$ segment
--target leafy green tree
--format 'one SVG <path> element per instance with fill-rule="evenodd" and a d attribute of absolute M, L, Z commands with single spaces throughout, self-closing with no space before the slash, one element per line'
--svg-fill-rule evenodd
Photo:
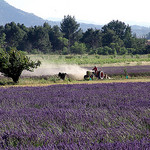
<path fill-rule="evenodd" d="M 102 28 L 102 32 L 105 33 L 109 30 L 107 29 L 113 30 L 118 37 L 122 40 L 124 39 L 126 32 L 127 29 L 129 33 L 129 30 L 131 35 L 131 27 L 130 27 L 127 25 L 123 22 L 116 20 L 117 21 L 114 20 L 110 22 L 108 24 L 103 26 Z M 130 31 L 129 29 L 130 28 Z"/>
<path fill-rule="evenodd" d="M 123 55 L 128 53 L 127 49 L 125 47 L 121 47 L 118 52 L 119 55 Z"/>
<path fill-rule="evenodd" d="M 79 35 L 80 31 L 79 27 L 80 25 L 76 22 L 75 17 L 72 17 L 68 15 L 69 16 L 64 16 L 64 18 L 61 23 L 60 26 L 61 24 L 60 29 L 62 33 L 63 33 L 65 38 L 67 38 L 69 43 L 68 46 L 69 51 L 70 49 L 70 47 L 74 44 L 75 40 L 75 39 L 79 39 L 76 37 Z"/>
<path fill-rule="evenodd" d="M 107 46 L 103 46 L 105 47 L 101 47 L 97 48 L 97 54 L 101 55 L 105 55 L 114 54 L 113 51 L 113 49 Z"/>
<path fill-rule="evenodd" d="M 131 31 L 131 27 L 127 26 L 125 32 L 123 42 L 124 40 L 124 44 L 126 48 L 131 48 L 132 46 L 132 42 L 131 42 L 133 37 L 131 33 L 133 33 Z"/>
<path fill-rule="evenodd" d="M 23 42 L 25 43 L 24 48 L 23 50 L 29 52 L 27 53 L 31 53 L 32 50 L 36 48 L 33 46 L 35 46 L 34 42 L 35 44 L 35 34 L 34 27 L 29 27 L 31 28 L 28 28 L 27 36 L 25 41 Z"/>
<path fill-rule="evenodd" d="M 0 46 L 1 48 L 5 47 L 6 41 L 5 42 L 6 38 L 6 34 L 4 32 L 4 27 L 2 26 L 0 26 Z"/>
<path fill-rule="evenodd" d="M 104 46 L 103 51 L 103 55 L 109 55 L 110 52 L 111 54 L 112 49 L 110 47 L 106 46 Z"/>
<path fill-rule="evenodd" d="M 75 42 L 74 45 L 71 46 L 71 53 L 78 54 L 84 54 L 86 51 L 86 47 L 84 43 L 81 43 Z"/>
<path fill-rule="evenodd" d="M 102 46 L 102 39 L 101 41 L 102 36 L 101 31 L 96 29 L 95 30 L 91 28 L 89 29 L 84 33 L 83 34 L 82 39 L 81 37 L 81 42 L 86 44 L 86 45 L 90 50 L 91 48 L 94 49 Z"/>
<path fill-rule="evenodd" d="M 17 26 L 26 33 L 29 31 L 29 28 L 27 27 L 23 24 L 17 23 Z"/>
<path fill-rule="evenodd" d="M 145 51 L 144 54 L 149 54 L 148 57 L 149 59 L 150 57 L 150 45 L 146 45 Z"/>
<path fill-rule="evenodd" d="M 20 42 L 18 44 L 17 49 L 20 49 L 24 51 L 27 51 L 28 49 L 27 44 L 28 46 L 27 40 L 27 36 L 29 31 L 29 27 L 28 29 L 24 24 L 19 24 L 18 22 L 17 26 L 24 32 L 24 36 L 23 37 L 21 41 L 20 39 Z"/>
<path fill-rule="evenodd" d="M 64 47 L 68 47 L 68 39 L 61 37 L 57 38 L 59 39 L 59 44 L 60 42 L 59 46 L 62 51 L 64 49 Z"/>
<path fill-rule="evenodd" d="M 6 37 L 7 45 L 11 47 L 18 47 L 19 44 L 23 39 L 26 33 L 24 32 L 26 31 L 24 31 L 18 26 L 13 22 L 6 24 L 5 27 L 5 31 Z"/>
<path fill-rule="evenodd" d="M 27 40 L 27 47 L 31 49 L 27 52 L 31 52 L 33 48 L 34 49 L 37 49 L 37 51 L 40 51 L 44 53 L 49 53 L 51 50 L 51 43 L 49 39 L 49 35 L 47 31 L 47 28 L 45 28 L 41 26 L 36 26 L 33 28 L 32 26 L 29 30 Z"/>
<path fill-rule="evenodd" d="M 4 33 L 4 27 L 2 26 L 0 26 L 0 34 Z"/>
<path fill-rule="evenodd" d="M 131 44 L 132 36 L 131 27 L 128 25 L 127 25 L 123 22 L 116 20 L 116 21 L 114 20 L 112 21 L 106 25 L 105 24 L 102 28 L 103 38 L 103 46 L 110 46 L 110 43 L 118 43 L 120 47 L 124 47 L 125 46 L 127 48 L 131 48 L 132 42 Z"/>
<path fill-rule="evenodd" d="M 131 54 L 129 55 L 134 56 L 132 55 L 136 53 L 136 49 L 132 48 L 127 48 L 128 54 Z"/>
<path fill-rule="evenodd" d="M 5 43 L 6 35 L 5 33 L 1 33 L 0 36 L 0 46 L 1 48 L 5 47 L 6 41 Z"/>
<path fill-rule="evenodd" d="M 22 52 L 15 49 L 11 49 L 10 51 L 6 52 L 5 50 L 1 49 L 0 50 L 0 71 L 4 76 L 12 78 L 15 83 L 17 83 L 21 74 L 23 70 L 33 71 L 33 69 L 38 67 L 38 65 L 39 67 L 41 63 L 40 61 L 34 62 L 29 59 L 29 57 L 25 56 Z"/>
<path fill-rule="evenodd" d="M 112 48 L 113 53 L 111 53 L 115 55 L 119 54 L 120 50 L 120 48 L 123 46 L 121 46 L 117 43 L 111 43 L 110 46 L 111 50 Z"/>
<path fill-rule="evenodd" d="M 97 47 L 97 54 L 99 55 L 103 55 L 104 51 L 103 53 L 103 47 L 99 47 L 98 49 Z"/>
<path fill-rule="evenodd" d="M 102 40 L 103 47 L 104 46 L 110 46 L 111 43 L 116 43 L 116 42 L 118 38 L 113 30 L 107 29 L 107 32 L 103 33 Z"/>
<path fill-rule="evenodd" d="M 130 41 L 131 43 L 131 48 L 135 49 L 136 51 L 135 50 L 133 54 L 144 54 L 146 50 L 146 46 L 145 42 L 146 44 L 146 39 L 141 38 L 137 38 L 133 37 L 133 39 L 132 37 Z"/>
<path fill-rule="evenodd" d="M 63 48 L 62 44 L 63 46 L 63 44 L 61 40 L 59 40 L 63 38 L 63 35 L 61 31 L 60 33 L 60 28 L 56 25 L 52 27 L 49 31 L 49 38 L 52 45 L 52 50 L 53 52 L 62 50 Z"/>
<path fill-rule="evenodd" d="M 68 49 L 67 47 L 64 47 L 62 51 L 63 56 L 64 55 L 68 55 L 69 54 Z"/>
<path fill-rule="evenodd" d="M 49 37 L 48 32 L 46 32 L 42 26 L 39 26 L 35 28 L 35 40 L 34 44 L 35 48 L 43 52 L 44 53 L 49 53 L 51 49 L 51 44 L 49 40 Z"/>

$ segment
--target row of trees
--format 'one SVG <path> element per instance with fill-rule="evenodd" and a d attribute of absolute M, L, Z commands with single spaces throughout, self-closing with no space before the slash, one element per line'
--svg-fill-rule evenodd
<path fill-rule="evenodd" d="M 80 25 L 76 22 L 75 17 L 68 16 L 64 16 L 64 18 L 60 24 L 60 26 L 55 26 L 51 27 L 48 23 L 44 23 L 43 26 L 26 27 L 22 24 L 16 24 L 13 22 L 9 23 L 4 26 L 0 26 L 0 45 L 2 48 L 15 47 L 20 50 L 25 51 L 29 53 L 41 53 L 76 54 L 82 54 L 86 53 L 91 54 L 101 54 L 105 55 L 110 54 L 128 54 L 126 53 L 135 54 L 145 54 L 150 53 L 150 49 L 148 45 L 146 45 L 146 39 L 141 38 L 137 38 L 132 35 L 131 27 L 123 22 L 119 21 L 114 21 L 114 20 L 107 24 L 103 26 L 101 30 L 97 29 L 90 28 L 84 32 L 81 30 Z"/>

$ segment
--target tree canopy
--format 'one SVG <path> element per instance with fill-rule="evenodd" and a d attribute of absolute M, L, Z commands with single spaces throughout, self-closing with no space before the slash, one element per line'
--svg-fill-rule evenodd
<path fill-rule="evenodd" d="M 15 49 L 11 49 L 7 52 L 6 50 L 0 49 L 0 71 L 4 76 L 12 78 L 15 83 L 17 83 L 21 74 L 23 70 L 33 71 L 33 69 L 38 67 L 38 65 L 39 67 L 41 63 L 40 61 L 34 62 L 29 59 L 29 57 L 25 56 L 22 52 Z"/>
<path fill-rule="evenodd" d="M 0 47 L 6 49 L 10 47 L 15 47 L 21 51 L 25 51 L 29 53 L 36 53 L 69 54 L 84 54 L 82 53 L 93 54 L 95 53 L 100 54 L 115 54 L 113 53 L 120 54 L 145 54 L 149 53 L 149 47 L 146 43 L 146 39 L 149 39 L 149 34 L 147 34 L 147 38 L 138 38 L 132 35 L 131 27 L 123 22 L 116 20 L 114 20 L 105 25 L 101 29 L 96 29 L 90 28 L 83 32 L 80 27 L 80 24 L 76 20 L 74 16 L 66 15 L 62 21 L 59 26 L 56 25 L 52 27 L 48 23 L 44 23 L 43 26 L 26 27 L 22 24 L 17 24 L 13 22 L 8 23 L 4 26 L 0 26 Z M 109 51 L 108 49 L 109 46 Z"/>
<path fill-rule="evenodd" d="M 68 47 L 70 50 L 70 47 L 74 44 L 79 33 L 80 29 L 78 29 L 80 25 L 76 22 L 75 17 L 72 17 L 68 15 L 69 16 L 64 16 L 64 20 L 63 18 L 60 28 L 60 29 L 63 34 L 63 36 L 67 39 L 68 39 Z"/>

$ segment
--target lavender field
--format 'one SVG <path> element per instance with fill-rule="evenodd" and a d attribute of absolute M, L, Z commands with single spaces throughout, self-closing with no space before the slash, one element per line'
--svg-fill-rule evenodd
<path fill-rule="evenodd" d="M 36 149 L 43 150 L 49 149 L 50 150 L 78 150 L 76 149 L 85 150 L 113 150 L 117 149 L 122 150 L 128 149 L 133 150 L 150 150 L 150 82 L 144 83 L 121 83 L 103 84 L 57 85 L 41 87 L 20 87 L 0 88 L 0 149 L 23 149 L 32 150 Z"/>
<path fill-rule="evenodd" d="M 123 75 L 124 73 L 124 69 L 126 69 L 127 73 L 132 76 L 132 75 L 135 76 L 143 75 L 146 76 L 150 76 L 150 65 L 142 65 L 144 66 L 140 65 L 142 66 L 138 65 L 140 66 L 123 66 L 107 67 L 103 67 L 98 69 L 105 71 L 104 72 L 111 76 L 112 75 Z M 91 67 L 85 67 L 85 68 L 90 70 Z"/>

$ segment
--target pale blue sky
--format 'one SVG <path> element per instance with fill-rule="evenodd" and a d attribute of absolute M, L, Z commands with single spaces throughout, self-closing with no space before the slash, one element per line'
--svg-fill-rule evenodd
<path fill-rule="evenodd" d="M 42 19 L 53 18 L 57 18 L 61 20 L 64 18 L 64 15 L 68 15 L 75 16 L 76 20 L 93 23 L 98 24 L 106 24 L 111 21 L 113 20 L 117 20 L 117 19 L 126 23 L 133 24 L 145 25 L 150 26 L 150 22 L 149 9 L 150 0 L 4 0 L 15 7 L 27 12 L 33 13 L 38 16 L 44 18 Z"/>

